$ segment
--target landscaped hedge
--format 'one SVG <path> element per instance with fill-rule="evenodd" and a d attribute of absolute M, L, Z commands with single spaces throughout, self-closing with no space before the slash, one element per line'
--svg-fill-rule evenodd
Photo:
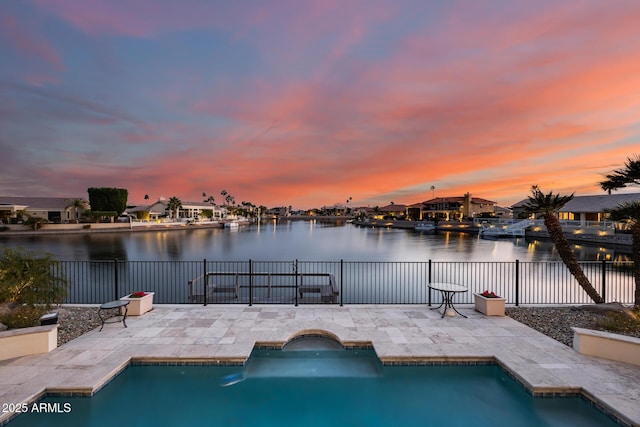
<path fill-rule="evenodd" d="M 117 216 L 122 214 L 125 210 L 127 205 L 128 191 L 125 189 L 101 187 L 102 188 L 93 188 L 88 188 L 89 200 L 92 211 L 97 212 L 115 211 Z"/>

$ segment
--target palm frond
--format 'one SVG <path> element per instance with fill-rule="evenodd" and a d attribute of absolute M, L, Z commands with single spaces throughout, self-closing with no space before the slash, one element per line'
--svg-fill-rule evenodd
<path fill-rule="evenodd" d="M 558 211 L 571 200 L 572 200 L 575 194 L 567 195 L 554 194 L 551 192 L 544 194 L 536 184 L 531 189 L 531 194 L 528 198 L 528 200 L 523 207 L 526 213 L 533 214 L 551 214 Z"/>
<path fill-rule="evenodd" d="M 633 157 L 628 157 L 623 168 L 617 169 L 610 174 L 606 175 L 606 180 L 601 182 L 600 181 L 601 188 L 610 194 L 612 190 L 616 190 L 622 188 L 624 188 L 628 185 L 640 185 L 640 155 L 636 155 Z"/>
<path fill-rule="evenodd" d="M 640 223 L 640 201 L 634 201 L 620 204 L 614 208 L 605 210 L 609 214 L 609 218 L 614 221 L 631 220 Z"/>

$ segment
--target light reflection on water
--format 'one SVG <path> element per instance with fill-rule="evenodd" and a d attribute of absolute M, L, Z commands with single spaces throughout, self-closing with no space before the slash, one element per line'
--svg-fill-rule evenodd
<path fill-rule="evenodd" d="M 410 230 L 359 227 L 347 224 L 295 221 L 263 224 L 243 227 L 236 231 L 225 229 L 191 229 L 176 231 L 129 232 L 73 235 L 6 237 L 0 241 L 1 246 L 48 252 L 65 261 L 114 259 L 143 261 L 214 260 L 224 261 L 249 259 L 262 261 L 287 260 L 333 261 L 342 259 L 346 261 L 496 261 L 555 261 L 559 259 L 551 241 L 527 241 L 523 238 L 496 240 L 479 239 L 478 235 L 452 232 L 439 232 L 435 234 L 424 234 Z M 574 247 L 579 260 L 629 260 L 628 256 L 609 249 L 581 245 Z"/>

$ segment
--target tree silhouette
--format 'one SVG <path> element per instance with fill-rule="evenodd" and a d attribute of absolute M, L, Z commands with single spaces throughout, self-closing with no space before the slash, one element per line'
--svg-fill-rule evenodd
<path fill-rule="evenodd" d="M 630 223 L 633 237 L 632 250 L 632 258 L 633 262 L 635 287 L 634 304 L 636 308 L 640 308 L 640 202 L 635 201 L 621 204 L 614 208 L 607 211 L 611 219 L 615 221 L 628 220 Z M 606 180 L 600 183 L 601 187 L 610 194 L 618 189 L 627 187 L 629 185 L 640 185 L 640 155 L 635 155 L 635 157 L 628 157 L 623 168 L 618 169 L 606 176 Z"/>
<path fill-rule="evenodd" d="M 169 199 L 167 206 L 167 207 L 171 213 L 175 212 L 175 219 L 177 219 L 179 214 L 179 209 L 183 208 L 182 207 L 182 203 L 180 199 L 174 196 Z"/>
<path fill-rule="evenodd" d="M 614 221 L 621 221 L 625 220 L 630 223 L 632 234 L 632 258 L 634 269 L 635 292 L 634 293 L 634 305 L 636 309 L 640 309 L 640 201 L 634 201 L 621 204 L 607 211 L 609 214 L 609 218 Z"/>
<path fill-rule="evenodd" d="M 535 184 L 531 189 L 531 195 L 524 206 L 525 211 L 530 214 L 537 214 L 542 215 L 547 230 L 551 239 L 554 243 L 559 255 L 564 263 L 580 285 L 594 302 L 599 303 L 603 303 L 604 301 L 584 273 L 578 262 L 576 257 L 567 240 L 556 214 L 566 203 L 573 199 L 573 194 L 567 196 L 555 194 L 551 192 L 545 195 Z"/>

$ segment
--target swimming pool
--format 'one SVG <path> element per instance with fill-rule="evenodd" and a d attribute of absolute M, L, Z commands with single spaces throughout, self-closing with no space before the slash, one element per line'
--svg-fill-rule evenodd
<path fill-rule="evenodd" d="M 533 398 L 497 365 L 417 366 L 382 366 L 372 350 L 331 350 L 279 351 L 255 350 L 245 366 L 129 366 L 92 398 L 47 397 L 40 402 L 55 407 L 71 407 L 68 413 L 27 413 L 17 417 L 8 424 L 13 427 L 53 426 L 57 425 L 110 426 L 117 424 L 132 426 L 185 426 L 208 425 L 233 426 L 446 426 L 614 426 L 618 424 L 579 397 L 561 398 Z"/>

